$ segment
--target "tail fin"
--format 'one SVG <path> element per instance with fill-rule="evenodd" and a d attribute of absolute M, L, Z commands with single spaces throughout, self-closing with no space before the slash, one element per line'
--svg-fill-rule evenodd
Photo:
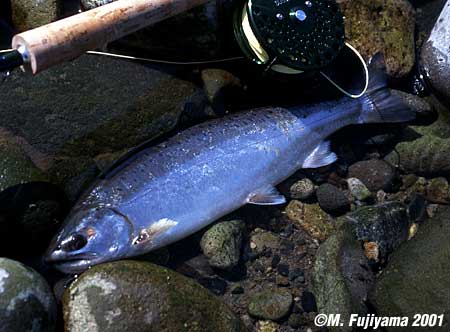
<path fill-rule="evenodd" d="M 360 117 L 360 123 L 371 123 L 394 122 L 405 122 L 415 119 L 415 113 L 399 96 L 393 95 L 387 87 L 387 80 L 384 60 L 381 54 L 375 54 L 372 58 L 369 65 L 369 73 L 370 77 L 369 84 L 367 91 L 359 100 L 362 106 L 362 109 Z"/>

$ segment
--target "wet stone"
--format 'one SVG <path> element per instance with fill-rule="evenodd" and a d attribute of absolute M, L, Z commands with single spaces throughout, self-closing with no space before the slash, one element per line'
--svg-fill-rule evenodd
<path fill-rule="evenodd" d="M 414 10 L 409 1 L 403 0 L 375 0 L 371 1 L 359 0 L 340 0 L 338 3 L 345 17 L 345 26 L 346 38 L 350 44 L 354 46 L 363 56 L 367 60 L 374 54 L 378 52 L 382 53 L 386 60 L 388 74 L 393 77 L 399 78 L 408 74 L 411 70 L 415 62 L 414 36 L 415 22 L 415 17 Z"/>
<path fill-rule="evenodd" d="M 314 294 L 317 302 L 317 308 L 319 313 L 328 314 L 337 313 L 341 314 L 343 320 L 349 319 L 351 314 L 357 313 L 363 315 L 367 313 L 365 302 L 368 291 L 372 285 L 372 281 L 373 277 L 368 266 L 360 242 L 355 240 L 351 227 L 348 223 L 342 223 L 338 230 L 324 242 L 320 246 L 317 252 L 311 276 L 311 290 Z M 336 331 L 345 332 L 350 332 L 351 328 L 347 326 L 336 328 Z"/>
<path fill-rule="evenodd" d="M 349 210 L 350 206 L 350 202 L 344 193 L 340 189 L 333 185 L 326 183 L 318 187 L 316 193 L 319 205 L 324 211 L 331 214 L 336 215 L 344 213 Z"/>
<path fill-rule="evenodd" d="M 286 214 L 291 221 L 306 231 L 311 236 L 319 241 L 323 241 L 333 233 L 335 227 L 330 217 L 320 208 L 318 204 L 306 204 L 296 200 L 292 200 L 285 209 Z"/>
<path fill-rule="evenodd" d="M 350 213 L 344 217 L 351 225 L 358 240 L 366 242 L 375 242 L 379 247 L 380 256 L 385 257 L 399 247 L 401 243 L 408 239 L 408 235 L 410 222 L 407 213 L 407 208 L 405 204 L 398 202 L 387 202 L 371 206 L 367 206 Z"/>
<path fill-rule="evenodd" d="M 293 301 L 291 293 L 287 289 L 281 288 L 272 288 L 253 295 L 250 300 L 248 308 L 250 315 L 256 318 L 272 320 L 276 321 L 286 316 L 290 311 Z"/>
<path fill-rule="evenodd" d="M 450 189 L 449 184 L 446 178 L 442 177 L 438 177 L 430 180 L 427 186 L 426 191 L 426 199 L 432 203 L 442 204 L 446 204 L 450 203 Z"/>
<path fill-rule="evenodd" d="M 4 258 L 0 258 L 0 331 L 11 332 L 31 331 L 42 332 L 54 331 L 56 316 L 56 304 L 50 288 L 44 278 L 33 270 L 18 262 Z"/>
<path fill-rule="evenodd" d="M 62 2 L 55 0 L 14 0 L 10 3 L 12 4 L 12 18 L 14 27 L 19 31 L 29 30 L 49 23 L 58 19 L 61 10 Z"/>
<path fill-rule="evenodd" d="M 372 196 L 371 192 L 369 190 L 359 179 L 355 178 L 348 178 L 347 181 L 349 189 L 352 195 L 356 200 L 361 201 L 365 201 L 371 198 Z"/>
<path fill-rule="evenodd" d="M 183 276 L 171 270 L 148 263 L 131 261 L 119 261 L 95 266 L 81 275 L 66 291 L 64 295 L 63 304 L 65 331 L 69 332 L 90 331 L 156 331 L 160 332 L 179 331 L 197 332 L 202 331 L 234 332 L 247 331 L 243 324 L 225 304 L 210 292 L 193 280 Z"/>
<path fill-rule="evenodd" d="M 385 161 L 377 159 L 372 159 L 370 160 L 357 162 L 349 167 L 348 174 L 350 178 L 356 178 L 363 182 L 363 183 L 371 192 L 375 192 L 379 190 L 389 191 L 393 189 L 394 181 L 396 177 L 396 173 L 393 167 Z"/>
<path fill-rule="evenodd" d="M 408 205 L 408 213 L 409 217 L 412 222 L 420 222 L 425 220 L 427 215 L 426 216 L 426 211 L 427 203 L 425 197 L 421 194 L 414 193 L 410 199 L 410 201 Z"/>
<path fill-rule="evenodd" d="M 316 300 L 314 294 L 308 291 L 304 291 L 302 294 L 301 301 L 302 307 L 305 312 L 317 312 L 317 307 Z"/>
<path fill-rule="evenodd" d="M 211 266 L 222 269 L 230 269 L 234 267 L 238 264 L 240 256 L 240 252 L 242 241 L 243 232 L 245 227 L 244 222 L 240 220 L 234 220 L 232 221 L 226 221 L 220 222 L 214 225 L 205 232 L 201 240 L 200 244 L 204 254 L 208 259 Z"/>
<path fill-rule="evenodd" d="M 432 219 L 422 224 L 414 237 L 405 243 L 396 251 L 392 255 L 386 268 L 380 276 L 375 286 L 369 296 L 369 301 L 380 316 L 408 316 L 411 322 L 416 313 L 429 313 L 444 314 L 442 327 L 434 327 L 424 328 L 423 331 L 437 332 L 449 330 L 450 324 L 449 314 L 450 310 L 450 267 L 448 263 L 450 258 L 450 225 L 449 221 L 450 215 L 450 209 L 446 206 L 439 209 Z M 392 327 L 385 328 L 390 332 L 408 332 L 413 330 L 409 326 L 404 328 Z"/>
<path fill-rule="evenodd" d="M 227 288 L 227 284 L 223 279 L 217 278 L 202 278 L 198 280 L 199 283 L 206 288 L 216 295 L 221 295 L 225 294 Z"/>
<path fill-rule="evenodd" d="M 294 199 L 302 200 L 306 200 L 310 198 L 314 195 L 315 191 L 315 186 L 313 182 L 309 179 L 307 178 L 303 178 L 292 185 L 289 190 L 291 198 Z"/>
<path fill-rule="evenodd" d="M 277 268 L 277 272 L 281 275 L 285 277 L 287 277 L 289 274 L 289 265 L 287 264 L 278 264 Z"/>

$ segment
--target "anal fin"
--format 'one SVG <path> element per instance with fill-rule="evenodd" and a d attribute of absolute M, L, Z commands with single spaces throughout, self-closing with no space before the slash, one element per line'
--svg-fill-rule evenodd
<path fill-rule="evenodd" d="M 330 141 L 322 141 L 305 160 L 302 166 L 304 168 L 316 168 L 328 165 L 336 161 L 337 157 L 335 153 L 330 150 Z"/>
<path fill-rule="evenodd" d="M 276 188 L 272 186 L 268 185 L 268 186 L 261 189 L 256 192 L 251 194 L 247 199 L 247 204 L 264 205 L 275 205 L 282 204 L 286 203 L 286 198 L 278 192 Z"/>

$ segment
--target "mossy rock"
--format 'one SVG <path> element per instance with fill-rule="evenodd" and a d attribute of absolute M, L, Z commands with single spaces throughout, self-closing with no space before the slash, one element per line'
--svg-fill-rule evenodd
<path fill-rule="evenodd" d="M 183 276 L 173 271 L 150 263 L 133 261 L 119 261 L 96 266 L 81 275 L 66 291 L 63 298 L 63 307 L 65 326 L 65 331 L 70 332 L 87 331 L 121 331 L 168 332 L 184 331 L 191 332 L 207 332 L 211 331 L 224 332 L 238 332 L 245 331 L 245 327 L 240 320 L 223 302 L 193 280 Z"/>

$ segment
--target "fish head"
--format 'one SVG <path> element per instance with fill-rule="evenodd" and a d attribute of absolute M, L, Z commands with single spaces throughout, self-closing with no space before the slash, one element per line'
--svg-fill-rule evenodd
<path fill-rule="evenodd" d="M 101 207 L 93 207 L 75 211 L 68 216 L 62 228 L 51 242 L 44 259 L 49 263 L 52 264 L 59 270 L 66 273 L 79 273 L 89 268 L 90 266 L 109 261 L 115 260 L 127 256 L 132 232 L 132 225 L 126 216 L 113 208 Z"/>

